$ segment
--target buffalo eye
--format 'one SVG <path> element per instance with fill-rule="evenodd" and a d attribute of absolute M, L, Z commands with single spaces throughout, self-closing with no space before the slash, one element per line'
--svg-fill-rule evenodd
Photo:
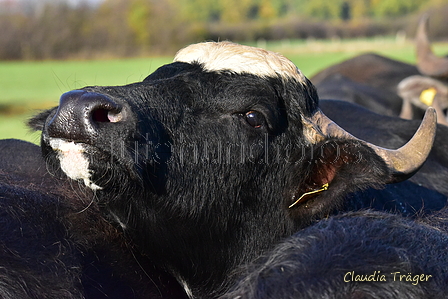
<path fill-rule="evenodd" d="M 260 112 L 254 111 L 250 111 L 245 114 L 245 118 L 248 124 L 255 128 L 260 128 L 264 123 L 265 122 L 264 117 Z"/>

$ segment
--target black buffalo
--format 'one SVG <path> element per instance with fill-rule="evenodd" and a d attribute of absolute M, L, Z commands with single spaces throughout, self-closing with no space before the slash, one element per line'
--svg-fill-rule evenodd
<path fill-rule="evenodd" d="M 448 245 L 448 212 L 446 208 L 432 216 L 424 216 L 423 210 L 439 209 L 448 194 L 446 182 L 448 177 L 447 141 L 448 127 L 438 125 L 436 139 L 432 151 L 423 167 L 409 180 L 399 183 L 385 186 L 383 190 L 371 190 L 357 193 L 355 198 L 347 198 L 352 209 L 361 208 L 370 205 L 377 210 L 396 210 L 400 215 L 387 214 L 370 211 L 347 212 L 321 221 L 300 231 L 279 244 L 271 251 L 250 264 L 240 268 L 233 274 L 241 280 L 221 299 L 270 298 L 326 298 L 330 299 L 361 298 L 407 298 L 411 299 L 432 298 L 443 298 L 448 290 L 448 258 L 446 249 Z M 410 138 L 420 122 L 410 121 L 377 114 L 365 108 L 345 101 L 321 100 L 318 105 L 329 117 L 355 136 L 385 147 L 397 147 Z M 407 199 L 400 202 L 386 202 L 376 200 L 375 192 L 389 193 L 391 198 L 401 197 Z M 417 210 L 412 207 L 418 206 L 418 200 L 428 205 Z M 414 221 L 401 216 L 415 215 Z M 425 199 L 434 199 L 435 206 Z"/>
<path fill-rule="evenodd" d="M 317 95 L 313 86 L 288 59 L 270 52 L 225 42 L 192 45 L 179 52 L 174 63 L 162 67 L 141 82 L 121 87 L 92 86 L 62 94 L 59 107 L 41 114 L 30 123 L 42 132 L 42 150 L 51 173 L 59 173 L 61 169 L 67 176 L 82 183 L 95 193 L 95 201 L 108 219 L 124 232 L 146 256 L 175 276 L 192 296 L 211 297 L 219 295 L 231 284 L 230 274 L 234 269 L 258 256 L 280 240 L 336 210 L 351 207 L 345 203 L 349 193 L 353 203 L 357 191 L 403 180 L 419 169 L 430 150 L 434 131 L 434 113 L 430 110 L 417 136 L 399 150 L 387 150 L 357 139 L 338 127 L 319 110 Z M 406 199 L 386 192 L 375 194 L 377 202 L 392 203 L 390 209 L 395 211 Z M 426 205 L 426 200 L 408 208 L 418 209 Z M 427 199 L 444 205 L 444 198 Z"/>
<path fill-rule="evenodd" d="M 335 99 L 342 100 L 358 104 L 378 113 L 391 116 L 399 116 L 404 102 L 397 92 L 397 87 L 400 82 L 407 77 L 420 74 L 418 70 L 415 66 L 372 53 L 360 55 L 332 66 L 316 74 L 310 79 L 316 87 L 320 98 L 325 99 Z"/>
<path fill-rule="evenodd" d="M 444 57 L 437 57 L 432 51 L 427 32 L 428 30 L 429 15 L 425 14 L 422 18 L 417 29 L 416 41 L 417 67 L 421 74 L 408 77 L 404 79 L 398 84 L 397 89 L 398 94 L 403 98 L 403 107 L 400 116 L 409 119 L 413 117 L 416 109 L 421 111 L 425 109 L 429 106 L 433 106 L 436 110 L 438 114 L 439 123 L 448 125 L 446 110 L 448 107 L 448 87 L 447 83 L 448 73 L 448 58 Z"/>
<path fill-rule="evenodd" d="M 348 102 L 331 100 L 321 100 L 319 105 L 325 114 L 346 130 L 357 137 L 380 146 L 388 148 L 397 148 L 406 142 L 412 136 L 419 125 L 421 121 L 413 120 L 406 120 L 395 117 L 387 116 L 375 113 L 368 109 Z M 448 185 L 445 183 L 448 179 L 448 158 L 446 154 L 448 151 L 448 140 L 444 137 L 448 135 L 448 128 L 445 126 L 438 126 L 436 137 L 433 148 L 427 160 L 420 170 L 412 177 L 408 180 L 397 184 L 388 185 L 381 192 L 385 190 L 391 189 L 391 194 L 398 192 L 402 193 L 402 197 L 407 199 L 398 205 L 405 206 L 414 199 L 418 201 L 426 197 L 431 197 L 436 196 L 435 191 L 446 198 L 448 195 Z M 422 189 L 420 195 L 416 197 L 411 196 L 413 192 L 420 192 L 404 186 L 424 186 L 426 190 Z M 437 200 L 432 203 L 426 201 L 425 206 L 431 209 L 439 209 L 441 202 Z M 418 206 L 417 201 L 411 205 Z M 438 208 L 432 204 L 439 205 Z"/>
<path fill-rule="evenodd" d="M 242 277 L 239 283 L 220 299 L 265 299 L 274 298 L 291 299 L 295 298 L 350 299 L 365 298 L 404 299 L 445 298 L 448 291 L 448 250 L 448 233 L 447 210 L 428 218 L 422 218 L 414 221 L 397 215 L 370 211 L 354 212 L 332 217 L 307 228 L 288 238 L 268 254 L 240 270 Z"/>
<path fill-rule="evenodd" d="M 98 240 L 99 248 L 109 248 L 103 255 L 105 265 L 110 265 L 110 259 L 122 253 L 124 262 L 129 258 L 129 251 L 110 248 L 117 244 L 133 244 L 136 256 L 144 259 L 141 270 L 153 265 L 167 271 L 181 283 L 190 296 L 210 298 L 222 294 L 233 282 L 232 272 L 270 249 L 281 240 L 333 213 L 370 207 L 412 215 L 423 209 L 438 210 L 447 202 L 443 190 L 425 183 L 392 184 L 381 191 L 385 184 L 401 182 L 417 172 L 429 154 L 434 163 L 443 164 L 431 149 L 436 128 L 434 111 L 430 109 L 414 137 L 404 145 L 405 140 L 393 150 L 379 147 L 350 135 L 326 117 L 318 107 L 318 98 L 314 87 L 289 60 L 280 55 L 259 49 L 224 42 L 192 45 L 180 51 L 172 64 L 160 68 L 141 82 L 123 86 L 90 86 L 63 94 L 58 107 L 41 113 L 29 122 L 32 127 L 42 131 L 41 151 L 52 180 L 39 186 L 38 193 L 50 196 L 44 191 L 58 185 L 53 206 L 36 209 L 43 213 L 61 213 L 62 209 L 57 204 L 68 205 L 68 211 L 78 211 L 81 216 L 59 218 L 62 224 L 43 221 L 45 231 L 62 226 L 62 232 L 90 240 L 90 235 L 83 232 L 86 226 L 92 228 L 93 240 L 104 230 L 116 240 Z M 112 267 L 110 277 L 140 282 L 125 273 L 119 276 L 120 263 Z M 97 259 L 96 247 L 86 241 L 88 251 Z M 394 126 L 394 120 L 389 120 L 389 134 L 400 133 Z M 162 290 L 172 291 L 163 280 L 155 283 Z M 5 201 L 21 200 L 7 193 Z M 30 227 L 38 226 L 35 218 L 30 218 Z M 93 222 L 80 218 L 92 214 Z M 51 234 L 51 241 L 59 239 L 60 235 Z M 7 190 L 11 184 L 8 180 L 3 188 Z M 427 197 L 421 197 L 428 190 L 432 191 Z M 41 244 L 40 232 L 35 243 Z M 67 176 L 73 182 L 67 187 Z"/>
<path fill-rule="evenodd" d="M 446 85 L 446 78 L 448 71 L 448 59 L 434 56 L 427 35 L 427 25 L 429 17 L 425 15 L 421 20 L 418 27 L 416 38 L 417 62 L 416 66 L 394 60 L 375 54 L 364 54 L 330 67 L 314 75 L 311 80 L 315 85 L 321 98 L 342 100 L 358 104 L 384 115 L 397 116 L 408 119 L 420 119 L 428 106 L 433 106 L 438 114 L 438 122 L 447 125 L 445 111 L 448 107 L 448 89 Z"/>
<path fill-rule="evenodd" d="M 80 190 L 77 185 L 63 178 L 59 179 L 49 174 L 39 146 L 26 142 L 12 139 L 0 141 L 0 151 L 3 157 L 0 164 L 0 297 L 6 299 L 29 298 L 93 298 L 187 298 L 182 289 L 172 277 L 154 266 L 147 257 L 141 256 L 131 243 L 125 240 L 122 233 L 102 217 L 94 198 L 94 194 L 88 190 Z"/>

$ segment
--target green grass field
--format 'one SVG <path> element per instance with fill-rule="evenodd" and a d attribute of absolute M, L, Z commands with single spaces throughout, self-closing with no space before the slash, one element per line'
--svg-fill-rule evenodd
<path fill-rule="evenodd" d="M 171 57 L 161 57 L 157 58 L 88 61 L 55 61 L 33 62 L 0 62 L 0 139 L 9 138 L 17 138 L 35 142 L 39 142 L 39 134 L 35 133 L 31 134 L 24 124 L 25 120 L 40 110 L 57 106 L 60 95 L 67 91 L 89 85 L 122 85 L 139 81 L 143 79 L 158 67 L 171 61 Z"/>
<path fill-rule="evenodd" d="M 152 58 L 82 61 L 54 61 L 32 62 L 0 62 L 0 139 L 7 138 L 16 138 L 35 142 L 39 141 L 39 133 L 30 133 L 24 124 L 25 120 L 38 110 L 56 106 L 61 94 L 67 91 L 89 85 L 122 85 L 140 81 L 158 67 L 171 61 L 173 57 L 158 57 Z M 261 42 L 254 44 L 282 54 L 290 58 L 308 78 L 321 69 L 364 52 L 374 52 L 407 62 L 414 63 L 414 46 L 412 42 L 387 38 L 379 39 L 364 39 L 344 41 L 299 41 Z M 448 53 L 448 44 L 436 44 L 433 48 L 437 54 L 442 55 Z"/>

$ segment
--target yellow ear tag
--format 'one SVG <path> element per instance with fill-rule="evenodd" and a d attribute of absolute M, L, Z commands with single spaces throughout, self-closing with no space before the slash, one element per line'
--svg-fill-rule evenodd
<path fill-rule="evenodd" d="M 431 106 L 435 97 L 436 93 L 437 95 L 437 90 L 433 87 L 427 89 L 422 91 L 420 95 L 420 101 L 426 105 L 429 106 Z"/>
<path fill-rule="evenodd" d="M 307 192 L 300 196 L 300 198 L 295 201 L 295 202 L 288 207 L 290 209 L 300 202 L 303 199 L 311 195 L 316 195 L 314 194 L 320 193 L 324 191 L 328 190 L 329 184 L 327 183 L 321 187 L 321 189 L 311 191 Z"/>

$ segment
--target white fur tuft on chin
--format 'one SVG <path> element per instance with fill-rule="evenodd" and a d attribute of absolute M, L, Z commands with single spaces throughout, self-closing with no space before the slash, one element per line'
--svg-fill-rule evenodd
<path fill-rule="evenodd" d="M 59 159 L 61 168 L 68 177 L 74 180 L 83 180 L 85 185 L 93 190 L 101 190 L 102 188 L 91 181 L 91 172 L 92 172 L 89 168 L 89 161 L 84 154 L 85 150 L 82 144 L 71 142 L 66 141 L 61 139 L 53 138 L 48 139 L 50 145 L 58 154 L 58 159 Z"/>

